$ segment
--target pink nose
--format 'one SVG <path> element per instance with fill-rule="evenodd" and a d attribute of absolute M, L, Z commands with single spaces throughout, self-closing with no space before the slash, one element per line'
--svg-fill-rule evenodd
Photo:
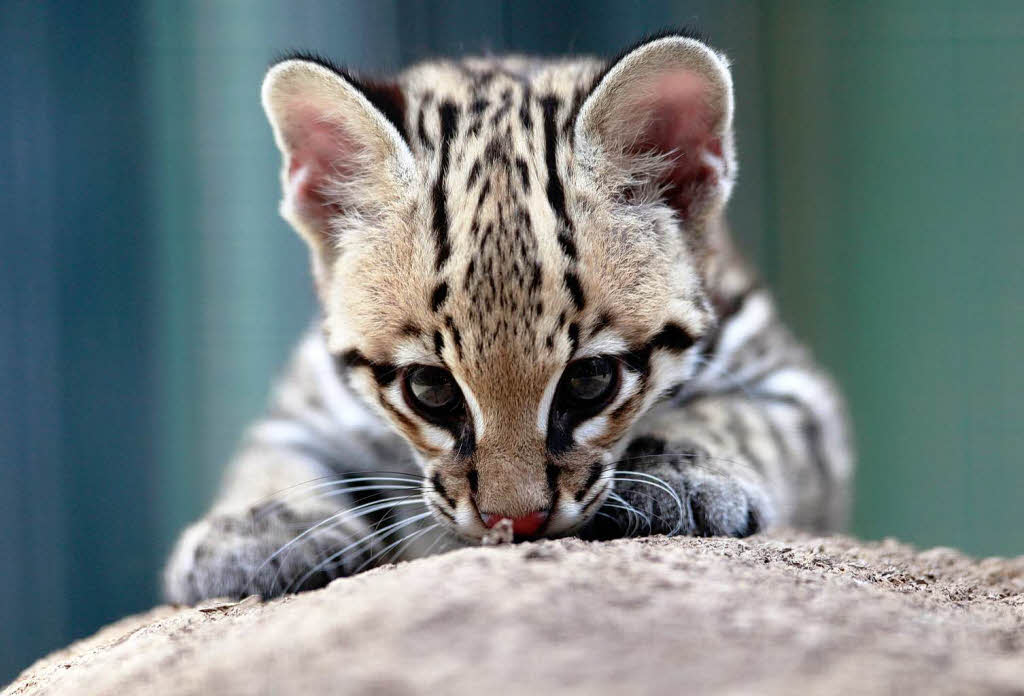
<path fill-rule="evenodd" d="M 536 534 L 548 519 L 548 513 L 543 511 L 536 511 L 521 517 L 511 518 L 514 534 L 524 536 L 531 536 Z M 501 515 L 483 513 L 482 518 L 487 528 L 492 528 L 501 521 L 505 519 L 510 519 Z"/>

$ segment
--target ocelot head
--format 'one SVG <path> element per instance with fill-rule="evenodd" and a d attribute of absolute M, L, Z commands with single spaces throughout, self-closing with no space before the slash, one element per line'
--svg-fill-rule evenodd
<path fill-rule="evenodd" d="M 344 378 L 409 441 L 425 473 L 424 497 L 436 516 L 464 538 L 478 541 L 497 522 L 508 519 L 518 537 L 569 534 L 586 523 L 605 499 L 614 464 L 632 424 L 664 394 L 689 379 L 700 359 L 701 340 L 715 325 L 702 274 L 706 229 L 727 202 L 734 178 L 732 81 L 725 58 L 693 37 L 669 35 L 647 41 L 609 63 L 590 59 L 544 62 L 513 58 L 422 63 L 388 82 L 360 81 L 321 58 L 289 58 L 271 67 L 263 87 L 263 101 L 282 155 L 283 214 L 309 245 L 327 342 Z"/>

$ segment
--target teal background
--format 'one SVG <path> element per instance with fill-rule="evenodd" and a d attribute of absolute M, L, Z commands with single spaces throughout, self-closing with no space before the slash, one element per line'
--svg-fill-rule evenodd
<path fill-rule="evenodd" d="M 204 509 L 243 425 L 261 409 L 271 378 L 314 311 L 304 247 L 276 215 L 278 159 L 257 100 L 262 71 L 277 53 L 294 48 L 316 50 L 358 69 L 385 71 L 426 55 L 487 51 L 612 53 L 665 25 L 696 25 L 734 59 L 741 175 L 729 218 L 774 289 L 789 320 L 843 383 L 850 399 L 860 453 L 854 531 L 868 538 L 895 536 L 922 545 L 951 545 L 976 554 L 1024 555 L 1024 368 L 1019 360 L 1024 321 L 1024 2 L 669 2 L 334 2 L 329 0 L 176 2 L 113 0 L 101 3 L 16 0 L 0 3 L 0 461 L 0 684 L 45 652 L 156 602 L 159 566 L 177 531 Z"/>

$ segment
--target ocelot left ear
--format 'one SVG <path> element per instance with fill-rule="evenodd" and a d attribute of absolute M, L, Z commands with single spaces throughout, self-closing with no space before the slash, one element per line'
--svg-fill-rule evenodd
<path fill-rule="evenodd" d="M 574 130 L 578 158 L 604 170 L 609 163 L 621 173 L 621 180 L 669 203 L 689 228 L 696 228 L 723 207 L 730 194 L 736 171 L 732 129 L 733 107 L 732 81 L 726 59 L 701 42 L 685 36 L 668 36 L 651 40 L 630 51 L 609 67 L 580 108 Z"/>
<path fill-rule="evenodd" d="M 314 274 L 319 284 L 336 254 L 352 241 L 347 220 L 358 220 L 364 229 L 366 220 L 393 211 L 406 197 L 414 172 L 413 156 L 401 134 L 402 96 L 397 87 L 360 83 L 330 64 L 306 57 L 282 60 L 271 68 L 263 82 L 262 101 L 283 158 L 281 177 L 283 193 L 281 213 L 311 247 Z"/>

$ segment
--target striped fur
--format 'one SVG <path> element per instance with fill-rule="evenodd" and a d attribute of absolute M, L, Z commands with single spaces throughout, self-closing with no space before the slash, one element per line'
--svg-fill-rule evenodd
<path fill-rule="evenodd" d="M 185 531 L 166 570 L 167 595 L 177 601 L 259 592 L 268 595 L 311 587 L 386 559 L 416 556 L 448 543 L 476 543 L 487 537 L 487 515 L 515 518 L 544 511 L 544 535 L 579 534 L 597 539 L 645 532 L 746 535 L 778 522 L 829 530 L 844 523 L 853 464 L 842 400 L 831 382 L 780 322 L 771 298 L 733 250 L 721 215 L 735 179 L 731 81 L 725 59 L 691 37 L 667 36 L 645 42 L 615 61 L 484 58 L 419 64 L 389 83 L 361 83 L 325 61 L 303 56 L 275 65 L 264 84 L 264 103 L 284 158 L 282 212 L 308 243 L 324 316 L 303 340 L 275 393 L 269 415 L 252 427 L 211 514 Z M 601 356 L 618 365 L 617 391 L 597 413 L 568 412 L 558 399 L 561 375 L 573 361 Z M 465 400 L 461 419 L 432 420 L 412 406 L 405 381 L 413 365 L 432 365 L 449 370 Z M 375 495 L 390 495 L 388 485 L 411 498 L 397 508 Z"/>

